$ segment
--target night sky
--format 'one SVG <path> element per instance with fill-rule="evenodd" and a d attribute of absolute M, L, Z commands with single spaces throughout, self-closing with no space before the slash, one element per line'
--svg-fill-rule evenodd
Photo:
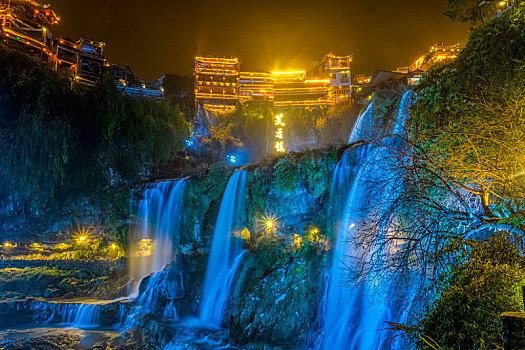
<path fill-rule="evenodd" d="M 304 69 L 313 61 L 330 51 L 339 55 L 354 54 L 353 74 L 365 73 L 370 74 L 376 69 L 390 69 L 408 65 L 427 50 L 435 42 L 442 41 L 465 44 L 468 34 L 468 26 L 454 23 L 442 14 L 446 8 L 447 0 L 268 0 L 198 0 L 49 0 L 62 22 L 53 30 L 61 36 L 77 39 L 82 33 L 88 37 L 106 42 L 106 56 L 112 63 L 129 64 L 136 74 L 145 79 L 154 79 L 166 73 L 179 74 L 191 74 L 193 67 L 193 57 L 198 54 L 203 55 L 210 54 L 239 57 L 242 61 L 242 70 Z"/>

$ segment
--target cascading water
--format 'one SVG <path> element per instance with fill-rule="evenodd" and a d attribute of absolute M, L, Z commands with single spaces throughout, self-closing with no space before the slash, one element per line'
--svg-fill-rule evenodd
<path fill-rule="evenodd" d="M 396 118 L 396 122 L 393 128 L 393 136 L 388 137 L 383 141 L 390 147 L 383 147 L 376 143 L 370 142 L 353 151 L 356 158 L 351 185 L 348 190 L 341 220 L 338 226 L 338 232 L 330 274 L 327 284 L 327 288 L 321 309 L 324 313 L 324 322 L 321 341 L 317 346 L 322 349 L 385 349 L 400 348 L 402 344 L 386 341 L 392 335 L 380 330 L 386 327 L 385 321 L 403 321 L 406 317 L 406 307 L 412 304 L 414 291 L 408 292 L 404 300 L 389 297 L 395 294 L 390 288 L 390 281 L 382 280 L 378 273 L 386 261 L 388 253 L 377 243 L 384 231 L 381 227 L 367 227 L 370 243 L 361 245 L 357 243 L 356 236 L 360 228 L 367 224 L 367 218 L 380 215 L 382 204 L 396 194 L 395 184 L 389 184 L 378 189 L 376 185 L 388 178 L 390 166 L 389 148 L 398 146 L 397 136 L 403 132 L 411 102 L 411 92 L 407 91 L 403 96 Z M 378 124 L 373 117 L 373 103 L 361 114 L 353 130 L 349 141 L 367 140 L 371 141 L 382 135 L 377 133 Z M 338 165 L 333 179 L 338 181 L 331 191 L 341 189 L 341 178 L 349 178 L 348 172 L 342 165 Z M 375 268 L 360 275 L 361 270 L 371 258 L 374 250 Z M 344 156 L 342 161 L 349 162 Z"/>
<path fill-rule="evenodd" d="M 222 323 L 222 319 L 231 284 L 237 269 L 242 262 L 245 252 L 241 250 L 241 246 L 232 239 L 232 231 L 235 227 L 236 223 L 242 216 L 242 212 L 244 209 L 244 201 L 246 178 L 246 172 L 243 170 L 237 170 L 231 177 L 226 188 L 221 204 L 215 227 L 210 254 L 207 267 L 202 299 L 199 310 L 199 319 L 203 322 L 218 326 Z"/>
<path fill-rule="evenodd" d="M 375 103 L 371 102 L 363 113 L 360 114 L 352 131 L 348 143 L 350 144 L 356 142 L 360 140 L 370 140 L 375 138 L 374 131 L 378 128 L 374 126 L 373 113 L 373 109 Z"/>
<path fill-rule="evenodd" d="M 139 204 L 138 217 L 138 228 L 135 233 L 138 244 L 134 259 L 131 265 L 131 275 L 136 284 L 133 289 L 133 295 L 138 295 L 140 286 L 138 282 L 142 280 L 143 287 L 140 294 L 136 300 L 136 306 L 131 311 L 127 318 L 123 321 L 123 325 L 127 328 L 135 325 L 135 315 L 152 312 L 161 316 L 166 315 L 171 319 L 177 318 L 177 312 L 172 300 L 184 296 L 182 273 L 171 268 L 163 269 L 175 261 L 175 248 L 178 247 L 182 221 L 183 197 L 185 186 L 185 180 L 179 180 L 156 183 L 155 187 L 145 190 L 144 197 Z"/>
<path fill-rule="evenodd" d="M 401 135 L 405 133 L 405 124 L 410 114 L 410 109 L 414 103 L 413 93 L 410 89 L 403 94 L 403 95 L 399 106 L 395 124 L 393 130 L 392 135 Z"/>
<path fill-rule="evenodd" d="M 94 327 L 99 325 L 100 321 L 100 305 L 96 304 L 82 304 L 65 304 L 64 309 L 60 312 L 62 312 L 62 323 L 70 323 L 77 327 Z"/>
<path fill-rule="evenodd" d="M 61 303 L 41 301 L 35 301 L 30 304 L 29 310 L 38 312 L 40 314 L 48 314 L 47 320 L 44 322 L 45 324 L 54 323 L 66 323 L 79 328 L 95 327 L 100 325 L 100 320 L 101 310 L 104 305 L 108 305 L 100 302 L 84 303 Z"/>
<path fill-rule="evenodd" d="M 163 268 L 174 260 L 174 247 L 178 246 L 180 234 L 182 217 L 183 196 L 185 185 L 185 181 L 181 178 L 180 180 L 157 183 L 154 188 L 147 189 L 144 193 L 144 197 L 140 202 L 137 216 L 138 222 L 138 226 L 135 232 L 135 238 L 138 242 L 138 246 L 133 253 L 134 257 L 130 267 L 130 274 L 135 283 L 132 288 L 132 292 L 136 292 L 138 288 L 138 283 L 145 277 L 154 272 L 161 271 Z"/>

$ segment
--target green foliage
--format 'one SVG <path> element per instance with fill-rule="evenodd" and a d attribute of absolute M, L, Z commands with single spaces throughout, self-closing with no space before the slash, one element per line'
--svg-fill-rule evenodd
<path fill-rule="evenodd" d="M 135 181 L 139 178 L 144 166 L 150 164 L 158 164 L 168 160 L 171 155 L 184 149 L 184 140 L 188 138 L 190 129 L 178 108 L 170 105 L 166 101 L 138 100 L 126 99 L 119 93 L 110 77 L 106 77 L 98 90 L 97 101 L 102 135 L 104 135 L 103 146 L 107 151 L 106 160 L 119 174 L 129 181 Z"/>
<path fill-rule="evenodd" d="M 525 4 L 517 3 L 509 13 L 484 24 L 472 32 L 468 43 L 456 62 L 432 71 L 417 89 L 418 99 L 409 122 L 413 143 L 419 146 L 417 150 L 422 157 L 432 160 L 426 164 L 436 173 L 480 198 L 486 216 L 506 220 L 512 216 L 512 222 L 521 224 L 524 220 L 521 208 L 525 208 L 523 183 L 519 176 L 524 170 L 522 158 L 525 134 L 524 113 L 522 107 L 525 102 L 525 16 Z"/>
<path fill-rule="evenodd" d="M 261 171 L 257 170 L 252 174 L 250 174 L 249 188 L 250 190 L 249 194 L 251 199 L 250 203 L 251 203 L 254 209 L 262 213 L 266 210 L 266 187 L 261 176 L 260 175 Z"/>
<path fill-rule="evenodd" d="M 302 238 L 303 244 L 299 252 L 305 259 L 311 259 L 319 255 L 324 251 L 328 249 L 329 240 L 327 236 L 323 234 L 319 227 L 322 227 L 326 225 L 309 225 L 305 230 L 305 234 Z"/>
<path fill-rule="evenodd" d="M 317 161 L 313 159 L 301 160 L 301 173 L 304 182 L 308 191 L 317 199 L 324 195 L 328 195 L 329 188 L 331 181 L 331 174 L 332 172 L 327 161 L 323 160 Z"/>
<path fill-rule="evenodd" d="M 178 108 L 163 102 L 125 99 L 117 90 L 109 76 L 105 78 L 96 91 L 83 93 L 72 91 L 67 80 L 26 56 L 0 48 L 0 157 L 0 202 L 9 203 L 14 200 L 16 209 L 27 214 L 43 214 L 66 206 L 79 200 L 87 199 L 104 210 L 121 243 L 125 244 L 124 231 L 120 222 L 128 216 L 127 192 L 128 185 L 138 180 L 146 167 L 156 165 L 167 160 L 174 154 L 184 149 L 184 140 L 190 135 L 190 128 Z"/>
<path fill-rule="evenodd" d="M 212 165 L 207 174 L 200 174 L 187 180 L 184 195 L 185 199 L 184 202 L 187 207 L 185 212 L 190 213 L 188 220 L 188 225 L 183 225 L 187 229 L 185 237 L 192 237 L 195 229 L 204 233 L 204 235 L 212 235 L 213 229 L 219 208 L 221 199 L 234 168 L 224 162 L 220 162 Z"/>
<path fill-rule="evenodd" d="M 247 213 L 248 221 L 253 221 L 257 217 L 262 217 L 266 210 L 266 195 L 269 190 L 269 185 L 270 181 L 265 181 L 265 178 L 271 178 L 271 174 L 267 174 L 267 169 L 257 169 L 252 173 L 248 173 L 247 190 L 248 188 L 248 200 Z"/>
<path fill-rule="evenodd" d="M 205 187 L 205 192 L 209 197 L 212 201 L 216 201 L 220 199 L 225 189 L 231 175 L 234 169 L 225 162 L 220 162 L 212 165 L 208 174 L 206 178 Z"/>
<path fill-rule="evenodd" d="M 266 233 L 259 237 L 257 240 L 255 247 L 257 263 L 257 270 L 261 273 L 269 271 L 272 266 L 279 262 L 283 262 L 286 257 L 285 249 L 287 249 L 286 240 L 282 237 L 276 235 L 272 233 Z"/>
<path fill-rule="evenodd" d="M 271 140 L 269 137 L 273 131 L 273 113 L 271 105 L 265 102 L 257 103 L 252 103 L 240 104 L 235 111 L 230 113 L 216 114 L 210 127 L 210 137 L 202 139 L 201 141 L 207 155 L 212 155 L 218 159 L 223 159 L 226 151 L 234 150 L 242 146 L 248 151 L 251 159 L 260 159 L 266 152 L 269 149 Z"/>
<path fill-rule="evenodd" d="M 58 287 L 62 294 L 76 290 L 75 285 L 82 282 L 76 278 L 78 271 L 63 270 L 47 267 L 37 267 L 35 268 L 13 269 L 0 269 L 0 292 L 15 292 L 33 296 L 43 296 L 46 289 L 49 288 Z"/>
<path fill-rule="evenodd" d="M 454 21 L 462 23 L 465 22 L 471 22 L 473 25 L 481 21 L 481 15 L 479 5 L 478 7 L 479 1 L 477 0 L 449 0 L 447 11 L 444 13 Z"/>
<path fill-rule="evenodd" d="M 450 244 L 445 250 L 442 257 L 447 257 L 455 262 L 440 278 L 438 299 L 429 309 L 424 318 L 419 325 L 422 336 L 435 340 L 444 349 L 493 349 L 502 347 L 500 316 L 502 312 L 513 311 L 523 311 L 523 305 L 521 288 L 525 281 L 525 260 L 509 242 L 509 237 L 505 235 L 496 235 L 485 242 L 467 241 L 458 239 Z M 424 344 L 420 343 L 420 347 L 427 348 Z"/>
<path fill-rule="evenodd" d="M 274 166 L 274 171 L 275 183 L 278 190 L 286 193 L 290 193 L 294 191 L 299 184 L 300 179 L 299 174 L 298 168 L 294 160 L 291 156 L 285 156 L 278 161 Z"/>

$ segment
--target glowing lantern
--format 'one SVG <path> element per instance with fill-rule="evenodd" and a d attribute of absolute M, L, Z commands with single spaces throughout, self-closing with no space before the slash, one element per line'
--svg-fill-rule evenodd
<path fill-rule="evenodd" d="M 302 247 L 303 243 L 303 240 L 301 236 L 297 234 L 295 234 L 293 238 L 293 246 L 298 250 Z"/>

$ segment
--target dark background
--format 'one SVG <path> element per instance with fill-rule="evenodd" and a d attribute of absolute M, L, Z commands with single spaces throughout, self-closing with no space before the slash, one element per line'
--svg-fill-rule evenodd
<path fill-rule="evenodd" d="M 442 13 L 446 10 L 447 0 L 267 0 L 88 0 L 49 0 L 55 11 L 61 18 L 61 23 L 54 30 L 60 35 L 76 40 L 82 33 L 90 38 L 107 42 L 105 55 L 112 63 L 129 64 L 136 74 L 146 79 L 157 78 L 165 73 L 190 74 L 193 70 L 193 56 L 210 54 L 239 57 L 242 61 L 242 70 L 303 69 L 329 51 L 339 55 L 354 54 L 353 72 L 370 74 L 376 69 L 390 69 L 408 65 L 428 50 L 433 43 L 443 40 L 452 43 L 465 43 L 468 35 L 468 26 L 454 23 Z"/>

